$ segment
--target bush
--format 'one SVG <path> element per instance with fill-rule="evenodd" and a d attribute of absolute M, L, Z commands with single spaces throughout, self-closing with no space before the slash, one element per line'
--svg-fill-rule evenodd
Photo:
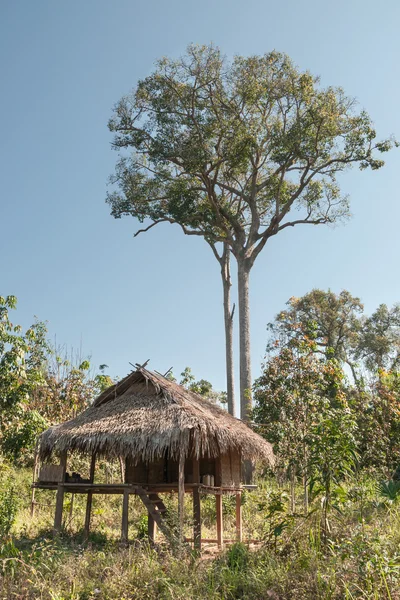
<path fill-rule="evenodd" d="M 4 490 L 0 492 L 0 540 L 3 541 L 9 534 L 14 523 L 17 514 L 18 506 L 17 496 L 16 495 L 14 489 L 8 481 L 6 481 Z"/>

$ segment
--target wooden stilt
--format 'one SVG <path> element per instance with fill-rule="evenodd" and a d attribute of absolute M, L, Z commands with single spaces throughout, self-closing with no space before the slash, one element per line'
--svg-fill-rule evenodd
<path fill-rule="evenodd" d="M 236 494 L 236 538 L 238 542 L 242 542 L 242 515 L 241 496 L 241 492 L 240 492 Z"/>
<path fill-rule="evenodd" d="M 217 542 L 219 548 L 223 548 L 223 520 L 222 499 L 222 495 L 217 493 L 216 498 L 216 514 L 217 536 Z"/>
<path fill-rule="evenodd" d="M 84 530 L 86 539 L 88 538 L 90 529 L 91 514 L 92 504 L 92 499 L 93 495 L 92 492 L 88 492 L 87 497 L 86 508 L 85 521 Z M 96 458 L 95 452 L 91 458 L 90 472 L 89 477 L 91 483 L 94 483 L 94 478 Z"/>
<path fill-rule="evenodd" d="M 201 509 L 199 489 L 198 487 L 193 487 L 193 532 L 194 548 L 197 550 L 201 550 Z M 193 483 L 199 485 L 200 483 L 200 465 L 198 459 L 193 459 Z"/>
<path fill-rule="evenodd" d="M 183 454 L 180 454 L 179 459 L 178 489 L 178 502 L 179 524 L 179 538 L 181 543 L 183 540 L 184 518 L 184 496 L 185 492 L 184 483 L 184 470 L 185 460 Z"/>
<path fill-rule="evenodd" d="M 60 457 L 60 464 L 62 468 L 61 482 L 58 484 L 57 489 L 56 504 L 54 524 L 53 532 L 56 536 L 61 530 L 62 524 L 63 509 L 64 495 L 65 488 L 64 487 L 66 468 L 67 460 L 67 453 L 63 452 Z"/>
<path fill-rule="evenodd" d="M 201 509 L 199 489 L 198 487 L 193 488 L 193 526 L 194 548 L 197 550 L 201 550 Z"/>
<path fill-rule="evenodd" d="M 129 490 L 125 489 L 123 495 L 122 517 L 121 536 L 121 542 L 128 543 L 128 523 L 129 501 Z"/>
<path fill-rule="evenodd" d="M 148 535 L 150 543 L 155 543 L 157 530 L 157 524 L 152 516 L 149 511 L 148 514 Z M 159 498 L 157 494 L 149 494 L 149 497 L 151 501 L 157 501 Z"/>

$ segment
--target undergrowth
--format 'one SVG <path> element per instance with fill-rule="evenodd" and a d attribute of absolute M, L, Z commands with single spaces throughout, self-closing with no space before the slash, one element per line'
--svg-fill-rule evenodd
<path fill-rule="evenodd" d="M 30 516 L 30 472 L 26 470 L 9 470 L 2 478 L 1 494 L 5 497 L 12 483 L 13 495 L 18 499 L 16 519 L 10 532 L 4 531 L 0 544 L 0 598 L 59 600 L 125 600 L 236 599 L 283 600 L 400 599 L 400 505 L 372 476 L 347 483 L 339 510 L 331 515 L 329 537 L 322 536 L 320 502 L 315 500 L 307 517 L 299 503 L 293 516 L 288 512 L 289 499 L 285 487 L 279 487 L 274 480 L 261 480 L 256 491 L 245 493 L 243 499 L 244 539 L 260 540 L 260 544 L 237 543 L 229 546 L 221 554 L 206 546 L 200 557 L 190 550 L 178 555 L 171 554 L 159 533 L 159 542 L 154 549 L 146 541 L 146 517 L 141 503 L 132 497 L 130 505 L 129 547 L 121 547 L 119 541 L 121 510 L 121 496 L 95 497 L 92 530 L 88 541 L 84 540 L 82 528 L 85 508 L 84 496 L 66 499 L 64 514 L 64 529 L 60 538 L 54 539 L 51 533 L 55 497 L 53 492 L 38 492 L 36 498 L 39 503 L 34 518 Z M 202 499 L 203 537 L 215 537 L 215 502 L 211 496 Z M 227 496 L 224 500 L 225 537 L 234 537 L 234 501 Z M 190 536 L 190 500 L 188 496 L 186 532 Z M 165 503 L 176 510 L 176 497 L 165 496 Z"/>

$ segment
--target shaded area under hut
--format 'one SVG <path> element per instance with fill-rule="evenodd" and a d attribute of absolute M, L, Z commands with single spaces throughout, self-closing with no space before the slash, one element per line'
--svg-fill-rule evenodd
<path fill-rule="evenodd" d="M 141 367 L 102 393 L 92 405 L 74 419 L 46 430 L 40 437 L 38 457 L 42 463 L 32 487 L 57 490 L 54 529 L 58 533 L 62 525 L 64 492 L 87 494 L 85 532 L 89 532 L 93 494 L 123 494 L 121 540 L 128 541 L 128 516 L 129 494 L 136 494 L 142 501 L 148 512 L 148 533 L 150 540 L 154 541 L 156 526 L 171 541 L 174 536 L 182 541 L 184 494 L 189 492 L 193 497 L 194 548 L 201 548 L 201 526 L 200 493 L 215 494 L 217 522 L 217 544 L 223 546 L 222 494 L 236 494 L 236 538 L 241 541 L 241 493 L 243 489 L 241 469 L 242 460 L 260 460 L 273 465 L 274 459 L 271 445 L 242 422 L 211 402 L 156 373 Z M 95 463 L 98 456 L 123 459 L 125 479 L 118 484 L 95 484 Z M 87 480 L 66 476 L 68 454 L 73 452 L 91 456 L 90 476 Z M 165 506 L 159 494 L 178 491 L 179 532 L 173 532 L 167 523 Z M 57 466 L 48 463 L 55 455 L 61 459 Z"/>

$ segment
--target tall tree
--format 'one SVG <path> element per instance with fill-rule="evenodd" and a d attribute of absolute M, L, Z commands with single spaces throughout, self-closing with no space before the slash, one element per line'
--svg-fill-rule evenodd
<path fill-rule="evenodd" d="M 226 243 L 237 260 L 238 273 L 241 417 L 247 419 L 251 409 L 251 386 L 249 276 L 255 261 L 269 239 L 284 229 L 301 224 L 316 225 L 333 223 L 349 216 L 348 199 L 341 193 L 337 180 L 338 174 L 355 164 L 363 168 L 379 169 L 384 163 L 376 158 L 374 151 L 385 152 L 391 148 L 392 140 L 376 141 L 376 134 L 369 116 L 363 111 L 357 112 L 354 100 L 347 97 L 341 88 L 320 89 L 318 78 L 297 69 L 286 55 L 274 52 L 262 56 L 236 57 L 229 63 L 214 46 L 189 46 L 186 56 L 176 60 L 164 58 L 159 61 L 153 74 L 138 83 L 136 89 L 117 104 L 109 126 L 114 135 L 114 147 L 121 151 L 132 150 L 133 154 L 120 156 L 113 181 L 117 187 L 108 197 L 113 217 L 131 215 L 142 221 L 149 218 L 152 222 L 146 229 L 163 222 L 178 223 L 186 234 L 201 236 L 215 243 Z"/>
<path fill-rule="evenodd" d="M 383 369 L 391 371 L 399 370 L 400 362 L 400 305 L 394 305 L 391 309 L 385 304 L 381 304 L 371 316 L 363 320 L 362 327 L 358 342 L 356 353 L 357 357 L 363 360 L 367 369 L 374 374 L 379 369 Z"/>
<path fill-rule="evenodd" d="M 231 309 L 231 288 L 230 257 L 230 250 L 229 246 L 225 241 L 221 254 L 219 254 L 215 244 L 211 243 L 209 244 L 213 251 L 214 255 L 220 264 L 220 268 L 223 291 L 224 324 L 225 330 L 225 352 L 226 374 L 227 398 L 228 412 L 235 417 L 236 410 L 234 376 L 233 339 L 233 319 L 235 308 L 235 304 Z"/>
<path fill-rule="evenodd" d="M 287 303 L 287 308 L 276 315 L 275 320 L 268 325 L 271 335 L 268 349 L 272 349 L 277 339 L 285 339 L 287 345 L 296 344 L 303 340 L 313 340 L 313 352 L 328 358 L 333 358 L 346 363 L 351 368 L 354 380 L 359 381 L 355 361 L 363 322 L 362 315 L 364 307 L 359 298 L 353 296 L 346 290 L 336 294 L 330 290 L 314 289 L 300 298 L 292 297 Z"/>

